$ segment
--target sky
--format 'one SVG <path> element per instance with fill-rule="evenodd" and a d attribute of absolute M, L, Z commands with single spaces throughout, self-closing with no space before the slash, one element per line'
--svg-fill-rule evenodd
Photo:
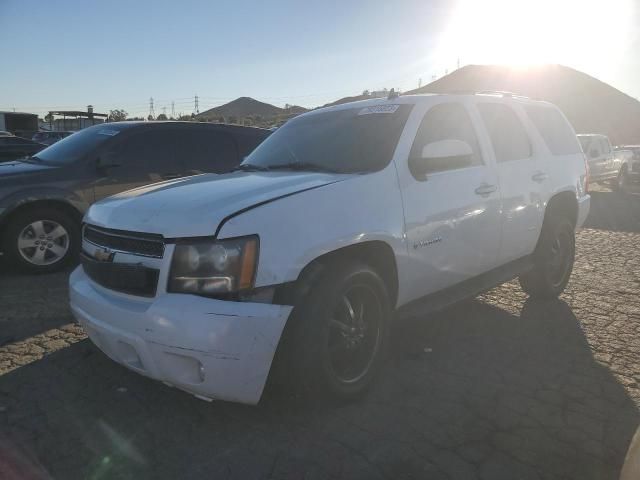
<path fill-rule="evenodd" d="M 0 109 L 44 113 L 53 109 L 84 109 L 91 103 L 97 113 L 119 108 L 136 117 L 149 114 L 149 98 L 154 97 L 155 113 L 170 112 L 189 114 L 194 111 L 194 96 L 198 94 L 200 112 L 243 95 L 280 106 L 286 103 L 312 107 L 367 90 L 397 87 L 407 91 L 455 69 L 459 65 L 560 63 L 582 71 L 640 99 L 640 0 L 353 0 L 308 2 L 303 0 L 242 1 L 212 0 L 150 1 L 0 0 L 0 48 L 3 58 L 0 73 Z"/>

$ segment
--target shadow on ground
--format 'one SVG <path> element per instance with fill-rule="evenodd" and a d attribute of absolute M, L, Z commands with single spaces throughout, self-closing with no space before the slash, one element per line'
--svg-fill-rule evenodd
<path fill-rule="evenodd" d="M 604 230 L 640 233 L 640 195 L 608 191 L 600 187 L 600 191 L 590 191 L 591 198 L 590 213 L 584 227 Z"/>
<path fill-rule="evenodd" d="M 476 299 L 459 305 L 429 319 L 405 320 L 394 328 L 388 367 L 375 387 L 365 399 L 349 405 L 333 406 L 291 398 L 280 392 L 270 392 L 261 405 L 255 408 L 219 402 L 207 403 L 116 366 L 86 340 L 0 378 L 0 478 L 12 471 L 29 472 L 29 478 L 200 478 L 276 479 L 287 478 L 437 479 L 442 478 L 532 479 L 543 478 L 616 479 L 630 439 L 638 423 L 637 408 L 607 370 L 594 361 L 579 324 L 568 305 L 561 301 L 542 303 L 526 302 L 517 316 Z"/>

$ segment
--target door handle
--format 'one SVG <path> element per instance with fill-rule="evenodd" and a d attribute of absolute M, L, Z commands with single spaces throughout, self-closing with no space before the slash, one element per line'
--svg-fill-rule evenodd
<path fill-rule="evenodd" d="M 475 189 L 475 193 L 482 196 L 487 196 L 497 190 L 497 186 L 495 185 L 491 185 L 484 183 Z"/>
<path fill-rule="evenodd" d="M 172 179 L 176 179 L 181 177 L 182 175 L 178 173 L 167 173 L 160 176 L 162 177 L 162 178 L 167 180 Z"/>
<path fill-rule="evenodd" d="M 544 181 L 548 178 L 548 175 L 544 172 L 538 172 L 531 176 L 533 181 L 540 183 Z"/>

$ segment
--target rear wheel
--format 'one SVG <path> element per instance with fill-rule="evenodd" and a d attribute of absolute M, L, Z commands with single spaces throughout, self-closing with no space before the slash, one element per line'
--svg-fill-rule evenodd
<path fill-rule="evenodd" d="M 278 368 L 293 369 L 294 386 L 303 393 L 324 394 L 334 398 L 348 400 L 361 394 L 370 386 L 381 367 L 387 339 L 387 323 L 390 316 L 390 301 L 384 282 L 376 272 L 366 265 L 354 264 L 331 268 L 314 284 L 306 298 L 295 308 L 284 339 L 285 360 Z"/>
<path fill-rule="evenodd" d="M 528 272 L 519 277 L 520 284 L 523 290 L 533 298 L 551 298 L 559 296 L 564 290 L 569 280 L 572 271 L 575 255 L 575 233 L 573 224 L 567 218 L 551 216 L 546 222 L 538 245 L 534 254 L 534 267 Z"/>
<path fill-rule="evenodd" d="M 23 270 L 35 273 L 43 273 L 56 271 L 67 265 L 76 255 L 79 249 L 79 228 L 75 220 L 64 213 L 50 208 L 39 208 L 25 211 L 15 216 L 9 223 L 4 242 L 4 248 L 12 262 Z"/>

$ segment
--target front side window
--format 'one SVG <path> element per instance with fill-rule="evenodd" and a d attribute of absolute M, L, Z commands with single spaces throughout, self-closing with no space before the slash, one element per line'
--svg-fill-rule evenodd
<path fill-rule="evenodd" d="M 290 120 L 272 134 L 251 153 L 243 163 L 243 167 L 255 167 L 267 170 L 284 169 L 312 170 L 349 173 L 378 171 L 388 165 L 392 158 L 412 106 L 407 104 L 382 104 L 373 106 L 344 109 L 306 115 Z"/>
<path fill-rule="evenodd" d="M 504 104 L 498 103 L 479 103 L 478 108 L 490 138 L 495 154 L 497 163 L 529 158 L 532 154 L 530 142 L 525 129 L 520 120 L 512 108 Z"/>
<path fill-rule="evenodd" d="M 557 109 L 544 105 L 526 105 L 525 112 L 540 134 L 552 155 L 564 155 L 580 153 L 580 146 L 570 126 Z"/>
<path fill-rule="evenodd" d="M 463 105 L 458 103 L 442 103 L 434 106 L 426 113 L 420 125 L 410 153 L 410 158 L 417 158 L 421 156 L 423 148 L 430 143 L 446 140 L 457 140 L 465 142 L 471 147 L 472 154 L 469 166 L 475 166 L 484 164 L 482 158 L 476 133 L 472 121 Z M 449 165 L 445 162 L 439 165 L 438 169 L 433 171 L 445 171 L 460 168 L 454 162 Z"/>
<path fill-rule="evenodd" d="M 156 173 L 178 172 L 182 171 L 182 163 L 176 160 L 175 150 L 180 146 L 176 141 L 173 132 L 165 130 L 142 131 L 122 140 L 120 144 L 110 152 L 117 156 L 123 168 L 133 172 Z"/>

